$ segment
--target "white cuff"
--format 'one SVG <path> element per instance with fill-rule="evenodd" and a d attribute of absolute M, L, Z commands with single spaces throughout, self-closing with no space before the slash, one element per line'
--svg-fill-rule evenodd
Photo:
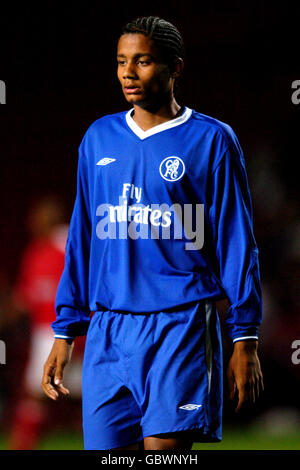
<path fill-rule="evenodd" d="M 56 334 L 55 333 L 54 338 L 63 339 L 74 339 L 76 338 L 64 335 Z"/>
<path fill-rule="evenodd" d="M 233 339 L 233 343 L 237 342 L 238 341 L 246 340 L 251 339 L 258 340 L 258 336 L 243 336 L 245 337 L 241 337 L 235 338 Z"/>

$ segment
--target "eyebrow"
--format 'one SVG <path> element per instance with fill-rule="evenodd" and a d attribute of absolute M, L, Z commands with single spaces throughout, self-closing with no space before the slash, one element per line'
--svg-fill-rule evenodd
<path fill-rule="evenodd" d="M 149 53 L 136 53 L 138 54 L 134 54 L 134 58 L 145 57 L 143 56 L 148 56 L 153 59 L 154 57 Z M 117 54 L 117 57 L 121 57 L 125 58 L 127 56 L 124 54 Z"/>

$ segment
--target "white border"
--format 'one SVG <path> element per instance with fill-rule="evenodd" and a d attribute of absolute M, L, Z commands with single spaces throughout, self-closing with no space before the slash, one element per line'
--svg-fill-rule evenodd
<path fill-rule="evenodd" d="M 68 336 L 57 334 L 56 335 L 55 333 L 54 338 L 61 339 L 74 339 L 76 338 Z"/>
<path fill-rule="evenodd" d="M 192 113 L 192 109 L 185 107 L 183 114 L 176 118 L 157 125 L 145 131 L 139 127 L 133 119 L 131 115 L 134 109 L 134 108 L 130 109 L 126 114 L 126 121 L 131 130 L 142 140 L 148 137 L 163 131 L 174 127 L 182 124 L 187 121 L 190 117 Z"/>
<path fill-rule="evenodd" d="M 233 343 L 237 341 L 240 341 L 249 339 L 253 339 L 258 340 L 258 336 L 243 336 L 245 337 L 240 337 L 233 339 Z"/>

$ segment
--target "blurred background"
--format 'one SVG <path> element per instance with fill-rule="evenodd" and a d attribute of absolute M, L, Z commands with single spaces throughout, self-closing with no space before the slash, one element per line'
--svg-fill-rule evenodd
<path fill-rule="evenodd" d="M 68 382 L 72 396 L 55 404 L 44 398 L 39 389 L 41 367 L 53 341 L 49 325 L 54 318 L 54 295 L 63 266 L 65 240 L 75 195 L 78 146 L 88 126 L 103 115 L 128 109 L 116 79 L 116 46 L 121 26 L 137 16 L 157 15 L 174 23 L 182 33 L 186 47 L 185 69 L 178 97 L 179 103 L 226 122 L 233 127 L 244 151 L 254 210 L 254 229 L 259 249 L 264 303 L 264 321 L 260 331 L 259 354 L 264 375 L 265 393 L 255 408 L 237 417 L 226 397 L 226 384 L 224 380 L 224 438 L 222 443 L 194 446 L 200 449 L 300 449 L 300 443 L 300 356 L 291 344 L 300 338 L 300 199 L 298 170 L 300 127 L 300 105 L 292 102 L 293 82 L 300 79 L 297 33 L 300 7 L 294 2 L 250 1 L 199 1 L 194 3 L 172 1 L 160 2 L 105 5 L 88 2 L 69 5 L 43 2 L 42 7 L 34 9 L 26 4 L 17 8 L 1 6 L 1 60 L 0 79 L 6 83 L 6 105 L 0 106 L 0 211 L 2 218 L 0 237 L 0 339 L 6 344 L 6 364 L 0 364 L 0 449 L 82 449 L 81 423 L 80 376 L 84 338 L 76 342 L 73 365 L 68 368 Z M 225 366 L 233 348 L 224 333 L 224 354 Z"/>

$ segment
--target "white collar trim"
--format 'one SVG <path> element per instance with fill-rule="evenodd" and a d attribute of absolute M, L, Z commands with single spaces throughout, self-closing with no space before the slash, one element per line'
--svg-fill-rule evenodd
<path fill-rule="evenodd" d="M 131 130 L 142 140 L 150 136 L 163 131 L 179 125 L 187 121 L 190 117 L 192 113 L 192 109 L 185 107 L 184 112 L 178 117 L 157 125 L 145 131 L 139 127 L 133 119 L 131 115 L 134 108 L 130 109 L 126 114 L 126 121 Z"/>

